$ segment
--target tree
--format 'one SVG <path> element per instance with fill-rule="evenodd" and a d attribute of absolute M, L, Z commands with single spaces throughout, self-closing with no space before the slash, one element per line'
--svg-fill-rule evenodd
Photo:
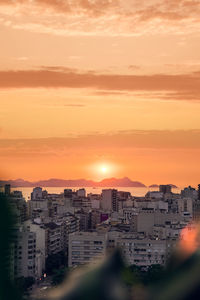
<path fill-rule="evenodd" d="M 124 283 L 128 286 L 132 286 L 133 284 L 137 282 L 137 279 L 134 273 L 130 268 L 126 267 L 127 268 L 123 268 L 122 273 L 122 279 Z"/>
<path fill-rule="evenodd" d="M 164 277 L 164 273 L 165 271 L 163 266 L 158 264 L 156 264 L 151 266 L 150 266 L 147 271 L 146 273 L 145 280 L 144 280 L 146 284 L 148 284 L 154 282 L 154 283 L 158 281 L 159 279 Z"/>
<path fill-rule="evenodd" d="M 12 210 L 11 206 L 10 206 L 8 197 L 4 194 L 0 192 L 0 229 L 1 227 L 0 234 L 0 289 L 0 299 L 13 300 L 11 299 L 19 300 L 22 298 L 21 294 L 11 279 L 11 262 L 12 252 L 11 248 L 13 241 L 14 216 Z"/>
<path fill-rule="evenodd" d="M 48 275 L 52 275 L 54 272 L 54 270 L 56 270 L 60 268 L 62 266 L 66 266 L 66 262 L 67 260 L 65 255 L 64 252 L 58 252 L 60 253 L 53 254 L 48 256 L 46 260 L 46 272 Z"/>
<path fill-rule="evenodd" d="M 134 265 L 129 266 L 124 268 L 122 272 L 122 277 L 125 283 L 129 286 L 140 283 L 146 285 L 150 284 L 151 283 L 156 282 L 161 278 L 163 277 L 164 273 L 164 267 L 158 264 L 150 266 L 146 269 L 145 269 L 142 267 Z"/>
<path fill-rule="evenodd" d="M 52 283 L 53 285 L 57 285 L 63 282 L 67 275 L 67 268 L 63 268 L 61 269 L 60 269 L 56 271 L 55 272 L 52 277 Z"/>
<path fill-rule="evenodd" d="M 30 288 L 35 282 L 35 279 L 32 277 L 20 277 L 16 279 L 16 284 L 19 290 L 23 293 L 27 291 L 29 287 Z"/>

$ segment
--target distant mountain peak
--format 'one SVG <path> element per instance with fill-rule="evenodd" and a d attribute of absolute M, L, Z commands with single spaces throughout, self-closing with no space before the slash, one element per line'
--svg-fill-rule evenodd
<path fill-rule="evenodd" d="M 96 181 L 84 179 L 67 179 L 69 180 L 62 179 L 52 178 L 45 180 L 41 180 L 33 182 L 30 182 L 23 179 L 9 180 L 2 180 L 0 181 L 0 185 L 11 184 L 11 186 L 16 187 L 33 187 L 37 186 L 46 187 L 146 187 L 144 184 L 138 181 L 133 181 L 129 178 L 128 177 L 118 178 L 113 177 L 111 178 L 106 178 L 98 182 Z"/>
<path fill-rule="evenodd" d="M 25 182 L 25 180 L 21 178 L 18 178 L 14 181 L 21 182 Z"/>
<path fill-rule="evenodd" d="M 157 184 L 153 184 L 148 187 L 150 188 L 157 188 L 161 185 Z M 171 186 L 173 188 L 178 188 L 176 185 L 172 184 L 165 184 Z"/>

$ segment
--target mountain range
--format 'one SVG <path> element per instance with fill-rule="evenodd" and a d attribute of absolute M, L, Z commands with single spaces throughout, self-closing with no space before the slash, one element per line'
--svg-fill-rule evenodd
<path fill-rule="evenodd" d="M 31 181 L 27 181 L 22 179 L 10 180 L 0 180 L 0 186 L 2 186 L 6 184 L 10 184 L 13 187 L 33 187 L 37 186 L 46 187 L 147 187 L 142 183 L 137 181 L 133 181 L 127 177 L 126 177 L 118 179 L 116 178 L 108 178 L 97 182 L 97 181 L 83 179 L 79 179 L 69 180 L 52 178 L 47 180 L 41 180 L 33 182 Z"/>
<path fill-rule="evenodd" d="M 69 180 L 53 178 L 47 180 L 31 181 L 27 181 L 23 179 L 9 180 L 0 180 L 0 186 L 4 186 L 5 184 L 9 184 L 13 187 L 34 187 L 38 186 L 45 187 L 147 187 L 146 185 L 138 181 L 133 181 L 127 177 L 116 179 L 118 178 L 107 178 L 100 181 L 96 181 L 84 179 L 69 179 Z M 159 187 L 159 185 L 155 184 L 152 185 L 148 187 L 152 188 L 155 187 Z M 174 188 L 177 188 L 177 186 L 173 184 L 169 184 Z"/>

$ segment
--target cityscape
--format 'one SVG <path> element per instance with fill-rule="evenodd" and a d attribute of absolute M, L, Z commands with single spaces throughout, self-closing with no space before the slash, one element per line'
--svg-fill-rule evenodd
<path fill-rule="evenodd" d="M 200 299 L 200 20 L 200 0 L 0 0 L 0 230 L 0 300 L 187 300 Z"/>
<path fill-rule="evenodd" d="M 103 188 L 101 194 L 87 193 L 85 188 L 73 189 L 67 188 L 58 194 L 53 194 L 40 187 L 32 188 L 31 198 L 27 201 L 20 190 L 11 189 L 10 185 L 6 184 L 2 191 L 7 197 L 9 204 L 12 208 L 15 224 L 13 228 L 12 251 L 10 258 L 11 265 L 10 270 L 10 277 L 15 280 L 19 278 L 32 278 L 29 290 L 31 294 L 52 288 L 55 284 L 55 271 L 63 270 L 64 267 L 72 272 L 78 267 L 84 265 L 94 265 L 111 253 L 119 249 L 123 259 L 127 266 L 137 266 L 145 270 L 154 265 L 164 267 L 172 254 L 181 242 L 185 239 L 188 232 L 192 235 L 200 218 L 200 185 L 196 189 L 190 186 L 186 187 L 179 193 L 173 193 L 171 185 L 160 185 L 158 190 L 148 192 L 142 197 L 134 196 L 129 192 L 113 188 Z M 200 247 L 190 240 L 190 247 L 182 249 L 186 253 L 190 254 Z"/>

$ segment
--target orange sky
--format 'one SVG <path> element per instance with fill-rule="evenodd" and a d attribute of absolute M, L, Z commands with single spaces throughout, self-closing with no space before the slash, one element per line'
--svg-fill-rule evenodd
<path fill-rule="evenodd" d="M 159 183 L 174 183 L 181 186 L 190 184 L 197 185 L 200 181 L 200 26 L 199 18 L 200 2 L 187 0 L 125 0 L 53 0 L 0 0 L 0 28 L 1 40 L 0 63 L 0 164 L 1 179 L 22 178 L 30 180 L 45 179 L 53 177 L 62 178 L 83 178 L 100 179 L 106 176 L 100 173 L 97 166 L 104 165 L 111 166 L 107 175 L 117 177 L 128 176 L 132 179 L 141 181 L 146 184 Z"/>

